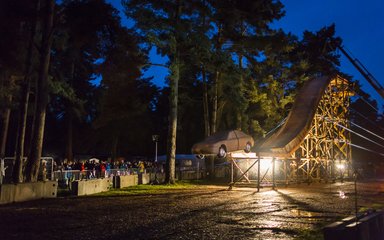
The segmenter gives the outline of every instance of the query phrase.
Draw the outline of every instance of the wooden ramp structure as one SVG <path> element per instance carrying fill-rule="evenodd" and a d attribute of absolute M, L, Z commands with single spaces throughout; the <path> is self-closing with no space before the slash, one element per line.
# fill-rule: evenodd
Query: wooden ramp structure
<path fill-rule="evenodd" d="M 257 183 L 259 188 L 269 173 L 262 173 L 262 160 L 271 162 L 269 178 L 273 187 L 277 183 L 305 182 L 310 183 L 316 181 L 333 181 L 351 176 L 351 166 L 352 160 L 350 143 L 351 139 L 350 132 L 346 130 L 349 126 L 349 113 L 350 97 L 352 93 L 349 82 L 337 75 L 332 77 L 322 77 L 314 78 L 306 82 L 297 95 L 292 109 L 283 125 L 256 146 L 256 153 L 247 155 L 231 154 L 229 158 L 233 168 L 240 171 L 240 177 L 235 180 L 232 173 L 231 186 L 242 179 L 250 179 L 249 175 L 251 168 L 257 166 Z M 247 170 L 242 170 L 238 161 L 246 161 Z"/>

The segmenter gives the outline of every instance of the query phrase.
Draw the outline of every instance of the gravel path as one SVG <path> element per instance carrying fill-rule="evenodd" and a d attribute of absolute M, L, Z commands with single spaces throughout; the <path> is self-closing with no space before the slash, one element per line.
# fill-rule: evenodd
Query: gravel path
<path fill-rule="evenodd" d="M 227 186 L 199 186 L 195 188 L 184 190 L 159 190 L 159 194 L 104 197 L 93 196 L 81 197 L 68 197 L 27 202 L 0 206 L 0 239 L 74 239 L 78 240 L 87 239 L 264 239 L 296 239 L 306 231 L 314 231 L 321 232 L 321 228 L 325 224 L 353 214 L 355 207 L 355 199 L 353 183 L 313 184 L 309 186 L 305 184 L 287 187 L 281 187 L 275 190 L 266 187 L 259 192 L 254 188 L 243 186 L 234 187 L 232 191 L 227 191 Z M 371 184 L 358 184 L 358 206 L 364 206 L 374 204 L 384 204 L 384 195 L 381 189 L 381 183 Z"/>

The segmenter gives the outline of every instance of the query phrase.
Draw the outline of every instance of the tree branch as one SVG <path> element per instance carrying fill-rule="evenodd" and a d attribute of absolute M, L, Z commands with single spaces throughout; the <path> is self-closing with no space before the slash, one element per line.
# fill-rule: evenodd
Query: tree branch
<path fill-rule="evenodd" d="M 150 66 L 157 66 L 161 67 L 170 68 L 168 66 L 164 64 L 152 63 L 146 63 L 148 64 L 144 64 L 143 67 Z"/>

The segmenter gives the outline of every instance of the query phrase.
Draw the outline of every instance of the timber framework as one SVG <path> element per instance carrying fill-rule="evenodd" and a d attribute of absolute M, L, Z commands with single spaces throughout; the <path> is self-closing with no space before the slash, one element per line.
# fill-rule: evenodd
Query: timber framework
<path fill-rule="evenodd" d="M 349 81 L 339 76 L 314 78 L 306 82 L 297 95 L 293 107 L 285 121 L 275 132 L 265 138 L 256 148 L 256 153 L 235 153 L 229 154 L 228 159 L 231 164 L 231 187 L 239 182 L 257 183 L 258 189 L 262 185 L 270 185 L 296 183 L 321 181 L 328 182 L 351 177 L 352 173 L 351 138 L 349 130 L 349 109 L 352 92 Z"/>

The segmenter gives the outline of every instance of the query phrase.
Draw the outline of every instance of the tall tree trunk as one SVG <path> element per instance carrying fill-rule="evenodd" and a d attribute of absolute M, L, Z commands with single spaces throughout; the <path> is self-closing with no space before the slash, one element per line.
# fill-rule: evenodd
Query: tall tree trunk
<path fill-rule="evenodd" d="M 205 68 L 203 65 L 202 70 L 203 89 L 203 103 L 204 119 L 205 133 L 205 137 L 211 136 L 210 135 L 211 132 L 210 127 L 209 108 L 208 101 L 208 92 L 206 74 Z"/>
<path fill-rule="evenodd" d="M 170 82 L 170 99 L 169 122 L 167 144 L 167 149 L 166 172 L 165 183 L 170 184 L 175 184 L 175 179 L 176 145 L 177 130 L 178 108 L 178 87 L 180 75 L 180 64 L 179 47 L 178 45 L 179 43 L 177 35 L 179 32 L 179 19 L 181 15 L 182 9 L 181 0 L 177 0 L 174 19 L 175 23 L 175 32 L 173 40 L 170 44 L 170 46 L 174 54 L 174 58 L 171 64 L 170 69 L 171 73 Z"/>
<path fill-rule="evenodd" d="M 36 109 L 36 119 L 34 129 L 35 127 L 33 138 L 30 157 L 27 162 L 26 171 L 26 181 L 31 182 L 37 181 L 38 174 L 39 168 L 43 145 L 44 131 L 45 127 L 46 107 L 48 103 L 48 74 L 50 62 L 50 52 L 52 43 L 53 17 L 54 13 L 55 1 L 53 0 L 46 0 L 46 12 L 43 31 L 42 38 L 42 42 L 38 83 L 37 99 L 38 98 Z"/>
<path fill-rule="evenodd" d="M 2 124 L 1 135 L 0 158 L 1 158 L 5 157 L 8 135 L 9 124 L 11 111 L 11 106 L 13 97 L 11 93 L 9 92 L 6 97 L 5 101 L 6 101 L 5 107 L 2 112 Z M 13 78 L 8 76 L 9 75 L 5 72 L 4 72 L 1 77 L 4 84 L 4 89 L 11 89 L 13 84 Z"/>
<path fill-rule="evenodd" d="M 40 0 L 35 0 L 35 17 L 31 27 L 31 30 L 29 40 L 25 66 L 24 81 L 22 87 L 22 98 L 20 106 L 21 106 L 20 112 L 18 120 L 18 128 L 17 141 L 15 147 L 15 164 L 13 170 L 13 183 L 19 183 L 23 181 L 23 168 L 24 148 L 27 119 L 30 91 L 30 85 L 33 68 L 32 64 L 33 54 L 34 40 L 36 32 L 37 24 L 37 15 L 39 11 L 40 7 Z"/>
<path fill-rule="evenodd" d="M 215 76 L 212 87 L 213 89 L 212 103 L 211 128 L 211 135 L 217 132 L 217 120 L 218 102 L 218 85 L 220 73 L 219 71 L 216 71 Z"/>
<path fill-rule="evenodd" d="M 1 140 L 0 158 L 6 157 L 5 156 L 6 150 L 6 146 L 8 133 L 9 123 L 10 113 L 11 111 L 9 107 L 8 107 L 3 111 L 2 115 L 2 119 Z"/>
<path fill-rule="evenodd" d="M 34 128 L 36 120 L 36 114 L 32 114 L 32 119 L 29 125 L 30 125 L 30 131 L 28 141 L 25 141 L 25 155 L 30 157 L 32 145 L 33 139 L 34 134 L 35 130 Z M 38 104 L 37 93 L 38 95 L 38 83 L 36 80 L 34 83 L 34 90 L 36 91 L 31 91 L 30 94 L 34 95 L 34 99 L 33 108 L 31 107 L 33 112 L 36 113 L 36 107 Z"/>
<path fill-rule="evenodd" d="M 242 126 L 244 110 L 244 106 L 242 103 L 241 106 L 236 109 L 236 126 L 237 130 L 242 130 Z M 243 89 L 244 82 L 243 73 L 243 55 L 240 51 L 238 54 L 238 58 L 240 73 L 240 91 L 244 90 Z M 244 37 L 245 35 L 245 27 L 244 22 L 245 21 L 241 20 L 241 36 Z"/>
<path fill-rule="evenodd" d="M 178 98 L 178 90 L 179 74 L 180 66 L 178 56 L 172 64 L 171 67 L 172 76 L 170 80 L 170 104 L 169 123 L 167 143 L 167 153 L 166 176 L 166 183 L 171 184 L 175 183 L 175 169 L 176 147 L 177 126 Z"/>
<path fill-rule="evenodd" d="M 241 106 L 236 109 L 236 126 L 237 130 L 242 130 L 242 121 L 243 109 Z M 243 80 L 242 67 L 243 69 L 243 58 L 241 54 L 239 54 L 239 60 L 238 58 L 239 63 L 240 75 L 240 82 L 239 84 L 241 85 L 240 90 L 242 90 Z"/>
<path fill-rule="evenodd" d="M 205 133 L 205 137 L 206 137 L 210 136 L 211 132 L 210 124 L 209 105 L 208 91 L 207 82 L 207 78 L 205 66 L 205 63 L 202 63 L 202 67 L 201 72 L 202 70 L 203 91 L 203 101 L 204 121 Z M 204 10 L 202 17 L 202 28 L 205 35 L 206 21 L 206 17 L 205 12 Z M 206 6 L 206 1 L 204 0 L 203 2 L 203 6 Z"/>
<path fill-rule="evenodd" d="M 9 122 L 11 110 L 9 106 L 7 106 L 4 110 L 2 114 L 2 123 L 1 136 L 1 141 L 0 158 L 1 158 L 5 157 L 6 151 L 7 140 L 8 134 Z M 10 102 L 12 101 L 12 95 L 10 95 L 7 97 L 7 101 Z"/>
<path fill-rule="evenodd" d="M 212 89 L 212 107 L 211 118 L 210 131 L 211 131 L 210 135 L 213 135 L 216 131 L 217 116 L 218 106 L 218 87 L 219 71 L 216 71 L 216 74 L 213 82 Z M 210 155 L 207 159 L 207 171 L 210 179 L 214 179 L 214 167 L 215 157 Z"/>
<path fill-rule="evenodd" d="M 0 115 L 2 118 L 2 126 L 0 134 L 1 134 L 0 143 L 0 186 L 3 182 L 3 174 L 2 174 L 4 170 L 4 162 L 3 158 L 5 157 L 6 152 L 6 148 L 8 132 L 10 115 L 11 111 L 10 107 L 6 107 L 3 112 L 0 112 L 1 113 Z M 9 95 L 8 100 L 12 101 L 12 96 L 10 96 Z"/>
<path fill-rule="evenodd" d="M 68 162 L 73 162 L 73 111 L 71 103 L 68 102 L 67 105 L 66 109 L 67 113 L 67 134 L 66 153 L 66 157 Z M 72 60 L 71 69 L 71 79 L 70 84 L 72 87 L 73 80 L 74 82 L 75 72 L 75 62 L 76 61 Z"/>
<path fill-rule="evenodd" d="M 218 124 L 218 113 L 219 89 L 219 85 L 221 74 L 221 73 L 218 68 L 215 73 L 215 76 L 213 80 L 212 91 L 212 100 L 211 121 L 211 126 L 210 124 L 211 135 L 212 135 L 217 132 Z M 214 178 L 215 172 L 214 166 L 215 158 L 216 157 L 212 156 L 207 159 L 207 170 L 210 178 Z M 220 27 L 218 31 L 217 43 L 216 47 L 216 51 L 220 51 L 221 47 L 221 40 L 222 42 L 221 36 L 222 28 Z"/>
<path fill-rule="evenodd" d="M 213 83 L 213 87 L 212 106 L 211 125 L 211 135 L 217 132 L 217 120 L 218 104 L 219 84 L 221 73 L 217 68 L 215 75 Z M 216 51 L 220 51 L 222 43 L 221 34 L 222 30 L 221 26 L 218 31 L 217 43 L 216 47 Z"/>

